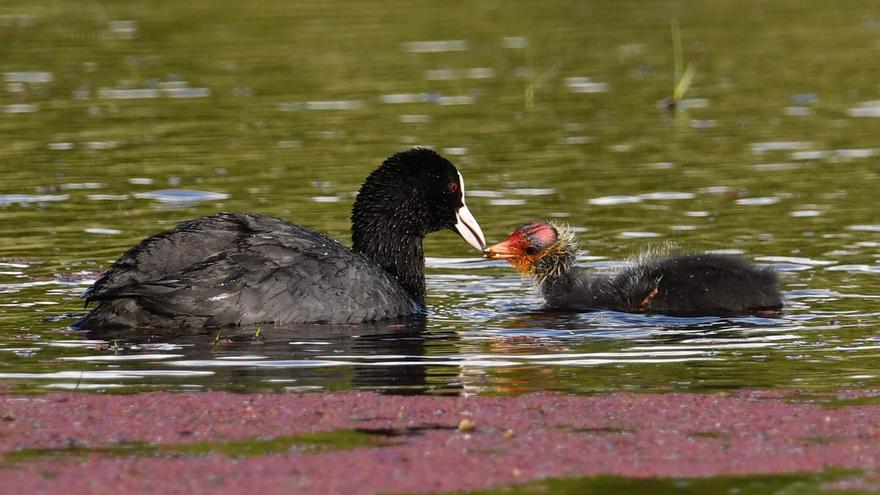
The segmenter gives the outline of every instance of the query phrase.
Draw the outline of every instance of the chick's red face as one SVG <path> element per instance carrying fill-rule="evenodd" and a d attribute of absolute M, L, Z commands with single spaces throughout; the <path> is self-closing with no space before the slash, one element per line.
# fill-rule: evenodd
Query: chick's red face
<path fill-rule="evenodd" d="M 505 240 L 486 249 L 484 253 L 487 258 L 498 259 L 505 259 L 521 273 L 530 272 L 535 263 L 541 259 L 548 250 L 558 240 L 558 233 L 553 226 L 543 222 L 534 222 L 520 226 Z"/>

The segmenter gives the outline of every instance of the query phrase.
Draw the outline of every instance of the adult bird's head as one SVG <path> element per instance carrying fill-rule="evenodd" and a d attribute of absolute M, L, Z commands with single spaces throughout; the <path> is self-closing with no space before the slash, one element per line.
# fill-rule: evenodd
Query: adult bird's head
<path fill-rule="evenodd" d="M 452 163 L 432 150 L 424 148 L 414 148 L 388 157 L 379 168 L 369 175 L 361 189 L 355 202 L 352 215 L 352 226 L 354 249 L 363 248 L 368 239 L 376 240 L 376 236 L 386 236 L 390 239 L 401 236 L 415 236 L 421 238 L 429 233 L 448 228 L 459 234 L 466 243 L 478 250 L 485 248 L 485 238 L 479 225 L 465 204 L 465 186 L 463 177 Z"/>

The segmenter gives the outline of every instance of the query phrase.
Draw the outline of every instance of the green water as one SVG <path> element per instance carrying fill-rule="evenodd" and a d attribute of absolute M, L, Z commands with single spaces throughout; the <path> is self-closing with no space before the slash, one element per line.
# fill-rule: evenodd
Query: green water
<path fill-rule="evenodd" d="M 233 2 L 11 2 L 0 4 L 0 379 L 13 390 L 278 389 L 374 389 L 410 393 L 518 393 L 543 389 L 573 392 L 779 388 L 824 392 L 879 387 L 880 218 L 877 201 L 880 112 L 877 66 L 880 20 L 872 2 L 653 1 L 581 2 L 332 2 L 260 4 Z M 647 247 L 674 244 L 683 250 L 728 249 L 781 270 L 788 309 L 782 319 L 680 319 L 600 313 L 569 315 L 544 314 L 534 293 L 504 264 L 481 260 L 450 231 L 427 240 L 430 316 L 407 334 L 386 335 L 401 328 L 332 329 L 244 329 L 218 336 L 150 334 L 85 335 L 69 332 L 61 315 L 83 311 L 78 296 L 103 268 L 137 240 L 189 218 L 225 209 L 282 216 L 348 241 L 348 215 L 354 191 L 384 156 L 414 145 L 432 146 L 457 164 L 466 178 L 469 206 L 492 242 L 528 219 L 551 218 L 577 226 L 588 265 L 620 262 Z M 680 112 L 665 112 L 658 103 L 673 94 L 675 60 L 670 23 L 680 25 L 683 64 L 696 70 Z M 167 188 L 220 194 L 202 201 L 164 202 L 142 195 Z"/>
<path fill-rule="evenodd" d="M 608 476 L 602 476 L 567 479 L 553 479 L 497 489 L 473 492 L 470 494 L 513 494 L 520 495 L 542 493 L 551 493 L 559 495 L 578 494 L 588 495 L 613 493 L 618 495 L 663 494 L 734 494 L 745 493 L 757 495 L 766 495 L 794 493 L 807 495 L 825 493 L 846 494 L 867 493 L 861 491 L 834 487 L 833 482 L 845 478 L 848 473 L 842 472 L 805 475 L 801 474 L 783 475 L 723 476 L 707 478 L 654 478 L 638 479 Z"/>
<path fill-rule="evenodd" d="M 166 445 L 159 445 L 141 442 L 129 442 L 110 447 L 73 446 L 62 448 L 21 448 L 5 455 L 4 460 L 8 462 L 18 462 L 50 457 L 70 457 L 97 454 L 108 456 L 195 456 L 213 454 L 220 454 L 235 458 L 260 455 L 281 454 L 297 450 L 313 453 L 331 450 L 346 450 L 365 447 L 379 447 L 391 444 L 390 437 L 359 430 L 333 430 L 335 431 L 310 433 L 296 436 L 265 438 L 254 438 L 221 442 L 203 442 Z"/>

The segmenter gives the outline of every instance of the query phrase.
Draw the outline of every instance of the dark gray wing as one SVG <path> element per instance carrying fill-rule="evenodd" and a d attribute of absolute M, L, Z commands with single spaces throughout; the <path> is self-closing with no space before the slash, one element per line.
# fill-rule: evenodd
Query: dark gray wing
<path fill-rule="evenodd" d="M 184 269 L 232 246 L 237 239 L 253 233 L 257 230 L 264 230 L 278 223 L 287 223 L 278 219 L 256 215 L 225 213 L 219 213 L 179 223 L 175 228 L 146 238 L 128 250 L 107 270 L 105 274 L 83 293 L 82 297 L 88 303 L 94 300 L 100 300 L 117 289 L 135 283 L 156 280 Z"/>
<path fill-rule="evenodd" d="M 163 324 L 193 326 L 218 326 L 234 324 L 319 322 L 330 323 L 356 323 L 411 314 L 417 309 L 398 282 L 373 262 L 320 233 L 286 222 L 273 223 L 260 216 L 260 225 L 228 241 L 224 249 L 184 268 L 150 280 L 137 280 L 121 285 L 105 286 L 90 297 L 99 301 L 124 300 L 129 313 L 133 302 L 141 319 L 130 324 Z"/>

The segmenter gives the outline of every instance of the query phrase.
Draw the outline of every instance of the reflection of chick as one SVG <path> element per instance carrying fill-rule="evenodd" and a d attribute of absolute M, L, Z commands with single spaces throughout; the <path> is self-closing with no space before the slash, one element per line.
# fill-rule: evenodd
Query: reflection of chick
<path fill-rule="evenodd" d="M 548 307 L 575 310 L 605 309 L 637 313 L 656 313 L 685 316 L 711 315 L 718 316 L 759 315 L 768 316 L 778 314 L 783 304 L 776 273 L 768 268 L 760 268 L 738 257 L 710 253 L 674 255 L 660 258 L 647 257 L 608 273 L 593 273 L 576 267 L 577 244 L 570 229 L 543 222 L 533 222 L 519 227 L 504 241 L 485 249 L 486 257 L 506 260 L 521 273 L 529 276 L 535 281 Z"/>

